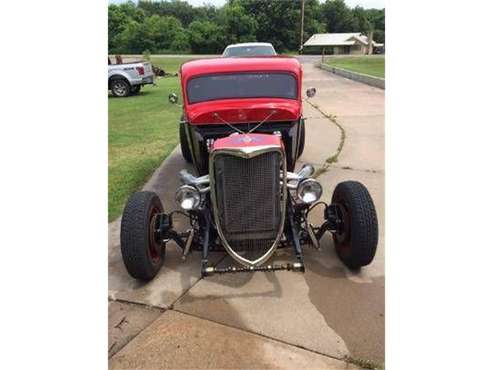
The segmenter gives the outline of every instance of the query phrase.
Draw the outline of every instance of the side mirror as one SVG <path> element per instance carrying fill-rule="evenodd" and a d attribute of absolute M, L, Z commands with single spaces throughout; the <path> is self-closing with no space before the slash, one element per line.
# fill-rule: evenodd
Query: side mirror
<path fill-rule="evenodd" d="M 177 104 L 178 100 L 178 96 L 174 93 L 170 93 L 172 94 L 169 94 L 168 99 L 171 104 Z"/>
<path fill-rule="evenodd" d="M 313 87 L 306 89 L 306 94 L 308 98 L 312 98 L 316 93 L 316 89 Z"/>

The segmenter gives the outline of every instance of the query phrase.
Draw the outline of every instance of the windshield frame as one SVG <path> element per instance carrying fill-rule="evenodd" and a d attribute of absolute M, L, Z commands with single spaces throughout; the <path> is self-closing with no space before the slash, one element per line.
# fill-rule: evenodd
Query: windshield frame
<path fill-rule="evenodd" d="M 227 72 L 223 72 L 202 74 L 191 77 L 187 80 L 185 88 L 186 98 L 186 104 L 191 105 L 221 100 L 226 100 L 259 99 L 263 99 L 267 98 L 274 99 L 299 100 L 300 94 L 300 89 L 298 77 L 297 75 L 289 71 L 275 70 L 268 71 L 249 71 Z M 240 96 L 222 97 L 192 102 L 190 100 L 190 95 L 188 89 L 190 84 L 194 79 L 212 76 L 233 75 L 241 75 L 243 74 L 277 74 L 288 75 L 293 78 L 295 85 L 295 90 L 296 92 L 295 97 L 277 96 Z"/>

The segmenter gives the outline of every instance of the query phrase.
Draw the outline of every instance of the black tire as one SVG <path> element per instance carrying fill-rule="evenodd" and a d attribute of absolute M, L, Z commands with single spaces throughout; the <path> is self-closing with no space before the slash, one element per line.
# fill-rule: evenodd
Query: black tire
<path fill-rule="evenodd" d="M 192 157 L 190 149 L 188 145 L 188 142 L 185 130 L 185 126 L 183 122 L 183 116 L 180 121 L 179 133 L 180 139 L 180 144 L 181 152 L 183 157 L 188 163 L 192 163 Z"/>
<path fill-rule="evenodd" d="M 154 238 L 153 232 L 154 228 L 153 219 L 156 214 L 163 213 L 163 208 L 160 199 L 155 193 L 146 191 L 144 192 L 137 192 L 131 195 L 124 209 L 121 223 L 120 242 L 123 261 L 128 272 L 131 276 L 137 279 L 147 281 L 153 279 L 160 269 L 164 261 L 165 251 L 159 241 Z"/>
<path fill-rule="evenodd" d="M 129 95 L 131 91 L 131 87 L 127 80 L 120 78 L 116 78 L 110 81 L 110 88 L 114 97 L 125 97 Z"/>
<path fill-rule="evenodd" d="M 337 184 L 332 197 L 332 202 L 341 206 L 343 212 L 344 226 L 344 232 L 340 233 L 334 233 L 333 236 L 336 252 L 341 261 L 350 269 L 358 269 L 371 263 L 375 255 L 378 242 L 378 224 L 376 210 L 372 199 L 368 191 L 364 185 L 355 181 L 348 181 Z"/>
<path fill-rule="evenodd" d="M 141 89 L 141 85 L 134 85 L 136 86 L 132 86 L 131 89 L 131 94 L 137 94 L 139 93 Z"/>
<path fill-rule="evenodd" d="M 304 150 L 305 142 L 305 122 L 303 119 L 300 123 L 301 125 L 300 140 L 298 157 L 302 157 L 301 156 Z"/>

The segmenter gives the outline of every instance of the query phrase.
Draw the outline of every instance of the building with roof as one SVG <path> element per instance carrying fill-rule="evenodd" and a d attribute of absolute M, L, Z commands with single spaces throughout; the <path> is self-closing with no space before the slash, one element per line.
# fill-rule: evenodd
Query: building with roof
<path fill-rule="evenodd" d="M 303 50 L 317 49 L 322 51 L 325 54 L 367 54 L 368 52 L 369 45 L 367 36 L 366 36 L 361 33 L 325 33 L 323 34 L 313 34 L 303 45 Z M 383 48 L 384 44 L 372 41 L 373 50 Z"/>

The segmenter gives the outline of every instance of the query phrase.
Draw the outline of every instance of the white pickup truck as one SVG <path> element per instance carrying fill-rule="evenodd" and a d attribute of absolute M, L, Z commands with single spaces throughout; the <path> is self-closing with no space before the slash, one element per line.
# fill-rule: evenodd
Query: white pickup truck
<path fill-rule="evenodd" d="M 108 58 L 108 90 L 111 90 L 113 95 L 116 97 L 125 97 L 129 95 L 138 93 L 143 85 L 148 84 L 154 84 L 154 75 L 151 63 L 146 61 L 142 61 L 127 63 L 116 64 L 112 63 L 110 58 Z"/>

